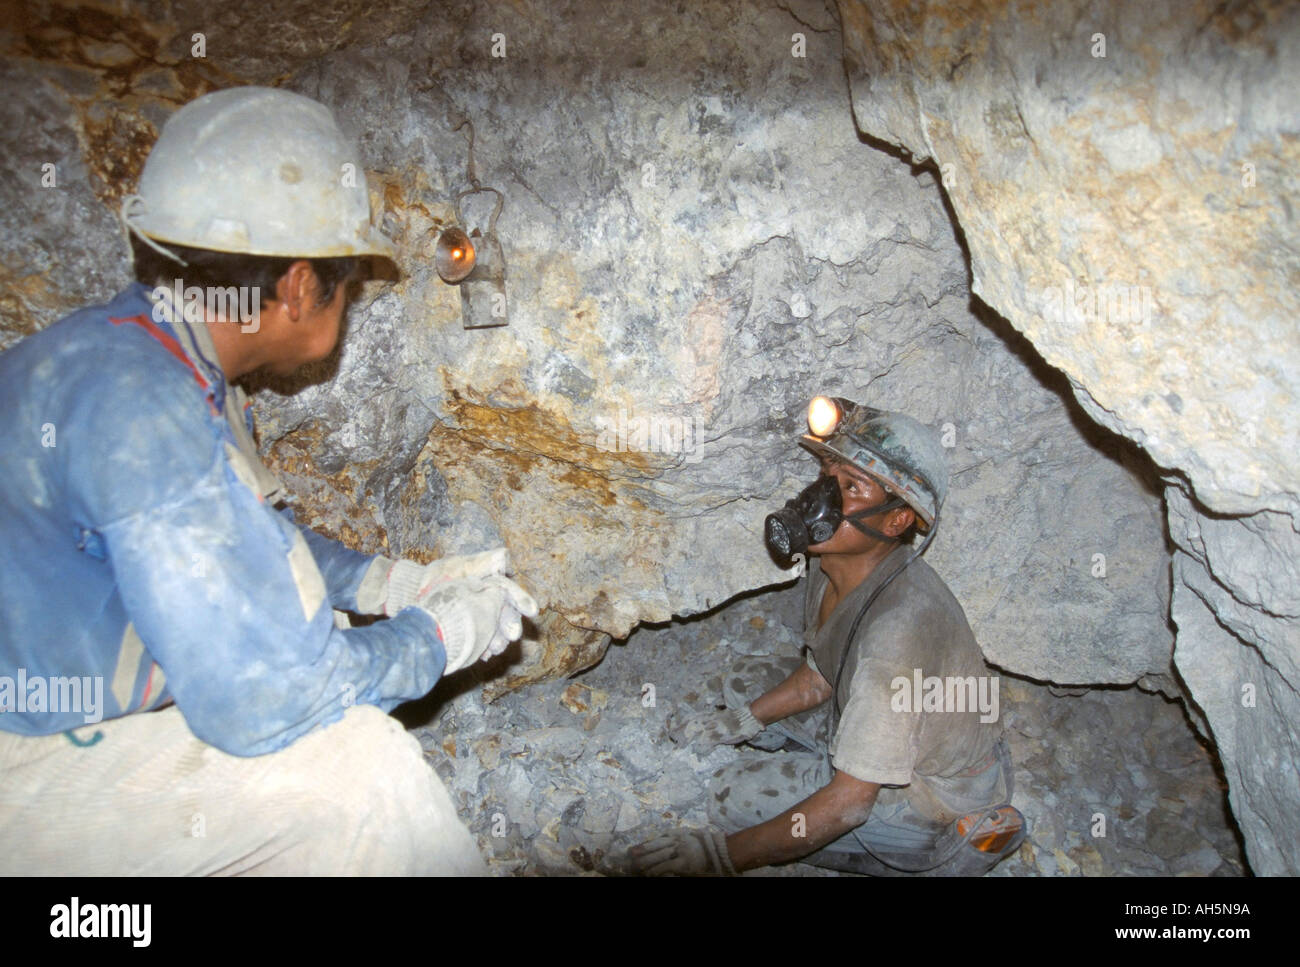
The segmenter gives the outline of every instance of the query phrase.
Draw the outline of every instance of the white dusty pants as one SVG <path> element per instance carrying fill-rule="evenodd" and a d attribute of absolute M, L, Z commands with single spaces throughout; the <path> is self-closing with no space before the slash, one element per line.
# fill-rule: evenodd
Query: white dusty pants
<path fill-rule="evenodd" d="M 340 721 L 309 733 L 282 751 L 254 758 L 233 757 L 195 738 L 175 706 L 157 712 L 136 714 L 52 736 L 28 737 L 0 731 L 0 874 L 114 875 L 485 874 L 486 868 L 473 839 L 416 740 L 376 706 L 353 706 Z"/>

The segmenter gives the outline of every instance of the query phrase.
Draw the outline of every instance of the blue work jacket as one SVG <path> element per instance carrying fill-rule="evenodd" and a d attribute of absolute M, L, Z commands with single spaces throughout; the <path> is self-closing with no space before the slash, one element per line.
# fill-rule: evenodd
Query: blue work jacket
<path fill-rule="evenodd" d="M 275 510 L 255 485 L 225 414 L 230 401 L 218 362 L 184 346 L 166 313 L 160 318 L 148 288 L 137 283 L 105 305 L 82 309 L 0 354 L 0 729 L 28 735 L 50 734 L 175 702 L 195 736 L 226 752 L 250 757 L 278 750 L 317 726 L 340 718 L 350 704 L 370 703 L 385 710 L 431 691 L 447 664 L 436 621 L 426 612 L 409 607 L 391 619 L 360 628 L 336 628 L 332 609 L 355 610 L 357 588 L 372 559 L 293 523 L 292 513 Z"/>

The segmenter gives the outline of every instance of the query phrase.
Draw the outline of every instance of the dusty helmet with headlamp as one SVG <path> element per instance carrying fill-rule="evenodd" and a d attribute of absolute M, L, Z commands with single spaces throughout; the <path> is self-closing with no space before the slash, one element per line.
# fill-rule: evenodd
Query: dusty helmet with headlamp
<path fill-rule="evenodd" d="M 906 415 L 876 409 L 839 398 L 816 397 L 809 406 L 809 432 L 799 442 L 816 455 L 839 459 L 878 480 L 887 491 L 899 498 L 916 512 L 919 530 L 925 532 L 933 527 L 947 493 L 948 483 L 947 460 L 937 435 L 929 427 Z"/>
<path fill-rule="evenodd" d="M 910 417 L 863 406 L 843 398 L 819 396 L 811 401 L 808 412 L 809 432 L 799 442 L 819 456 L 840 461 L 878 481 L 889 496 L 883 503 L 845 516 L 837 482 L 825 474 L 765 521 L 765 540 L 774 554 L 787 559 L 829 539 L 844 520 L 875 539 L 889 542 L 898 539 L 866 525 L 865 520 L 905 505 L 915 512 L 918 529 L 928 534 L 932 532 L 947 489 L 947 467 L 942 448 L 931 430 Z"/>

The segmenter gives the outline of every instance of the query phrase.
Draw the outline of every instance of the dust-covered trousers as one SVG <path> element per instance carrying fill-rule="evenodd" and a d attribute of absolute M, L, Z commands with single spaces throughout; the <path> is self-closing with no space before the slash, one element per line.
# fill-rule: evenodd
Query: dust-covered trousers
<path fill-rule="evenodd" d="M 825 709 L 814 709 L 767 726 L 750 744 L 766 751 L 750 752 L 715 773 L 710 789 L 710 816 L 713 823 L 729 834 L 773 819 L 829 784 L 834 775 L 828 751 L 829 722 Z M 1000 756 L 996 753 L 969 775 L 944 784 L 941 798 L 916 784 L 902 787 L 882 786 L 867 821 L 804 860 L 815 865 L 822 854 L 871 853 L 902 855 L 931 850 L 957 817 L 1006 801 L 1007 791 Z M 749 656 L 738 659 L 724 679 L 723 693 L 728 708 L 744 707 L 788 678 L 804 662 L 799 658 Z M 777 751 L 793 743 L 803 751 Z"/>
<path fill-rule="evenodd" d="M 32 737 L 0 731 L 0 874 L 77 875 L 483 874 L 487 871 L 475 843 L 416 740 L 380 709 L 367 705 L 350 707 L 341 720 L 310 732 L 282 750 L 257 757 L 234 757 L 194 737 L 176 706 L 155 712 L 134 714 L 55 735 Z"/>

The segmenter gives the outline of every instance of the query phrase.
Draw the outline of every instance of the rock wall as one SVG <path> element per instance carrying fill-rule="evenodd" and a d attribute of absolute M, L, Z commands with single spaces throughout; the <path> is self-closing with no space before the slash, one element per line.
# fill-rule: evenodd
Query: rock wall
<path fill-rule="evenodd" d="M 313 4 L 302 22 L 296 5 L 252 5 L 245 16 L 210 16 L 202 5 L 70 8 L 25 23 L 7 40 L 5 153 L 21 176 L 5 191 L 5 263 L 17 277 L 4 305 L 5 343 L 89 299 L 107 298 L 127 270 L 110 207 L 130 188 L 156 129 L 174 107 L 206 89 L 236 83 L 281 83 L 327 102 L 363 146 L 378 218 L 400 246 L 401 280 L 372 284 L 352 311 L 344 351 L 293 396 L 262 392 L 257 403 L 265 451 L 296 491 L 312 522 L 355 546 L 424 558 L 504 541 L 548 615 L 498 689 L 587 666 L 638 622 L 706 610 L 747 589 L 787 580 L 761 546 L 761 521 L 813 473 L 812 460 L 794 445 L 808 397 L 824 389 L 913 414 L 943 429 L 956 477 L 932 559 L 950 576 L 992 661 L 1030 676 L 1062 682 L 1169 682 L 1168 580 L 1152 473 L 1064 402 L 1058 378 L 1002 320 L 972 314 L 964 258 L 934 181 L 861 144 L 848 109 L 836 15 L 826 6 L 645 5 L 634 19 L 585 1 L 556 16 L 547 5 L 454 4 L 389 8 L 361 29 L 352 4 Z M 438 282 L 428 256 L 466 178 L 465 116 L 475 123 L 478 176 L 507 196 L 499 224 L 508 264 L 510 326 L 493 330 L 463 330 L 458 292 Z M 46 159 L 61 172 L 57 191 L 35 185 Z M 201 32 L 206 58 L 192 56 Z"/>
<path fill-rule="evenodd" d="M 1300 872 L 1300 784 L 1295 765 L 1300 756 L 1300 598 L 1300 432 L 1296 275 L 1300 254 L 1294 209 L 1300 148 L 1293 94 L 1300 82 L 1300 7 L 1285 2 L 1083 3 L 922 2 L 839 0 L 855 117 L 862 133 L 936 167 L 969 246 L 973 292 L 1025 334 L 1048 362 L 1064 371 L 1080 404 L 1095 421 L 1138 442 L 1162 469 L 1173 549 L 1173 621 L 1178 630 L 1174 664 L 1206 718 L 1223 760 L 1252 865 L 1259 873 Z"/>
<path fill-rule="evenodd" d="M 1141 387 L 1124 354 L 1095 326 L 1085 336 L 1098 358 L 1081 371 L 989 285 L 1073 249 L 1049 232 L 1059 185 L 1037 184 L 1038 210 L 983 181 L 974 160 L 961 169 L 972 196 L 947 190 L 972 249 L 966 254 L 936 180 L 860 139 L 844 82 L 847 62 L 859 126 L 925 154 L 901 84 L 865 91 L 861 43 L 904 15 L 847 4 L 839 11 L 822 4 L 639 4 L 634 16 L 591 0 L 556 6 L 539 2 L 366 5 L 339 1 L 222 6 L 181 3 L 57 4 L 15 18 L 3 40 L 0 152 L 16 176 L 0 184 L 1 348 L 85 302 L 107 299 L 127 278 L 126 249 L 113 218 L 163 120 L 181 103 L 209 89 L 243 83 L 277 83 L 323 100 L 361 143 L 377 218 L 398 244 L 401 279 L 373 281 L 351 311 L 343 350 L 305 385 L 269 386 L 256 398 L 264 451 L 289 482 L 308 521 L 357 547 L 425 558 L 504 542 L 547 613 L 489 693 L 586 667 L 639 622 L 707 610 L 746 590 L 788 580 L 762 549 L 761 519 L 810 480 L 815 464 L 794 444 L 808 397 L 824 390 L 911 414 L 939 428 L 951 455 L 954 484 L 930 560 L 951 580 L 990 659 L 1009 671 L 1059 683 L 1141 683 L 1173 692 L 1170 581 L 1159 478 L 1144 452 L 1091 422 L 1114 402 L 1100 389 L 1075 403 L 1054 362 L 1080 386 L 1098 370 Z M 506 196 L 499 225 L 508 264 L 509 326 L 463 330 L 459 294 L 432 273 L 431 247 L 466 182 L 464 117 L 475 125 L 478 176 Z M 1223 534 L 1201 545 L 1187 540 L 1176 574 L 1196 566 L 1235 589 Z M 1265 667 L 1256 717 L 1242 723 L 1243 748 L 1254 749 L 1279 721 Z M 926 84 L 928 60 L 907 67 L 915 30 L 872 51 Z M 1028 250 L 1010 246 L 992 273 L 987 250 L 1034 223 L 1049 224 Z M 1202 685 L 1203 705 L 1222 744 L 1227 726 Z M 1273 504 L 1256 531 L 1265 542 L 1285 513 Z M 1190 416 L 1203 397 L 1184 388 L 1175 397 Z M 1258 472 L 1281 481 L 1278 454 Z M 1259 439 L 1286 428 L 1258 418 Z M 969 298 L 973 288 L 1015 327 Z M 59 174 L 56 186 L 40 184 L 47 163 Z"/>

